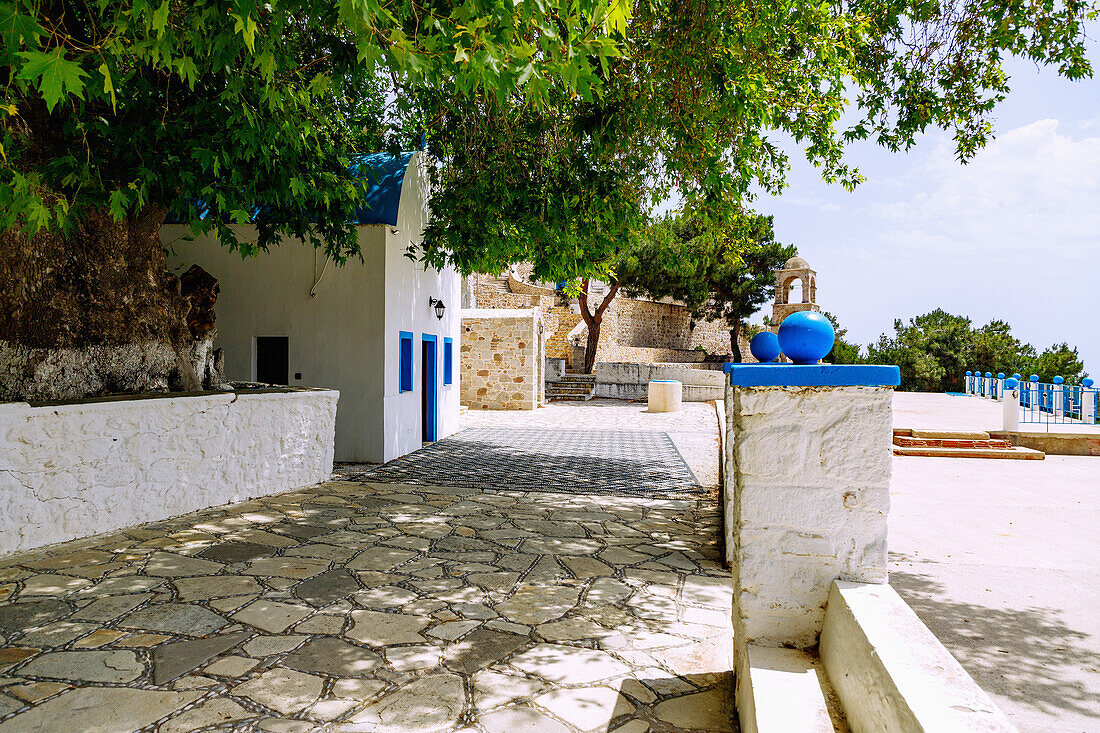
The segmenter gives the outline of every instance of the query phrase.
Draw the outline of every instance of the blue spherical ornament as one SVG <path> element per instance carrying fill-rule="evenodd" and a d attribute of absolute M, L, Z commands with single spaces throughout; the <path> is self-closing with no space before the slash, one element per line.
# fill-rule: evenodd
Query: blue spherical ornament
<path fill-rule="evenodd" d="M 1021 374 L 1017 373 L 1015 373 L 1011 376 L 1015 379 L 1018 380 L 1018 381 L 1022 379 L 1022 378 Z"/>
<path fill-rule="evenodd" d="M 998 373 L 997 376 L 998 379 L 1003 379 L 1005 378 L 1005 374 L 1003 373 Z"/>
<path fill-rule="evenodd" d="M 1086 388 L 1091 388 L 1095 382 L 1092 378 L 1087 378 L 1082 379 L 1081 385 Z"/>
<path fill-rule="evenodd" d="M 1033 382 L 1037 382 L 1040 380 L 1039 379 L 1038 375 L 1033 374 L 1029 376 L 1029 381 Z"/>
<path fill-rule="evenodd" d="M 966 374 L 967 377 L 972 376 L 973 372 L 971 371 L 967 371 Z"/>
<path fill-rule="evenodd" d="M 984 375 L 987 378 L 991 378 L 992 376 L 991 372 L 986 371 Z"/>
<path fill-rule="evenodd" d="M 1019 382 L 1016 378 L 1007 378 L 1004 383 L 1004 388 L 1007 390 L 1015 389 L 1018 386 Z"/>
<path fill-rule="evenodd" d="M 808 311 L 799 311 L 785 318 L 778 331 L 778 341 L 783 353 L 796 364 L 815 364 L 831 350 L 835 339 L 834 329 L 828 319 L 819 313 Z"/>
<path fill-rule="evenodd" d="M 1060 376 L 1055 376 L 1053 379 L 1053 383 L 1056 384 L 1063 384 L 1064 382 L 1064 378 Z"/>
<path fill-rule="evenodd" d="M 758 362 L 765 363 L 772 362 L 776 360 L 780 354 L 780 347 L 778 338 L 775 333 L 768 331 L 763 331 L 754 335 L 751 340 L 749 346 L 751 354 L 756 358 Z"/>

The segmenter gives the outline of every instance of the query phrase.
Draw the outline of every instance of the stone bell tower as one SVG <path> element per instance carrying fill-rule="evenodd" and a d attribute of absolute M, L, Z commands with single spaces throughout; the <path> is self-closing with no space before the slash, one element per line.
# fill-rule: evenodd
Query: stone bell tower
<path fill-rule="evenodd" d="M 775 272 L 775 300 L 771 318 L 772 330 L 776 330 L 786 317 L 795 312 L 804 311 L 821 312 L 816 302 L 816 273 L 803 258 L 796 256 L 788 260 L 783 267 Z"/>

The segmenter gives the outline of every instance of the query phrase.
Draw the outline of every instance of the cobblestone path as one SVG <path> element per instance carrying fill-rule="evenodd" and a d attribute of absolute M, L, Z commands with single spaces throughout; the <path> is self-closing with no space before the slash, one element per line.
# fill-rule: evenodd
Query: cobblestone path
<path fill-rule="evenodd" d="M 719 514 L 714 499 L 692 496 L 661 498 L 334 481 L 314 488 L 199 513 L 24 555 L 0 558 L 0 733 L 20 732 L 249 730 L 278 731 L 539 731 L 732 731 L 730 579 L 718 564 Z"/>

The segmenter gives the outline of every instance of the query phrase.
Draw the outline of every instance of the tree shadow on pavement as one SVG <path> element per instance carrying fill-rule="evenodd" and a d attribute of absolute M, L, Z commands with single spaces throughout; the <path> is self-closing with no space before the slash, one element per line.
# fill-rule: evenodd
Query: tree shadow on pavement
<path fill-rule="evenodd" d="M 1084 716 L 1100 716 L 1100 696 L 1081 681 L 1084 675 L 1094 673 L 1098 664 L 1096 654 L 1082 645 L 1087 635 L 1066 626 L 1054 610 L 1034 607 L 1013 609 L 993 608 L 946 599 L 943 585 L 924 574 L 895 570 L 890 573 L 890 584 L 983 689 L 1012 699 L 1020 704 L 1049 715 L 1068 712 Z"/>

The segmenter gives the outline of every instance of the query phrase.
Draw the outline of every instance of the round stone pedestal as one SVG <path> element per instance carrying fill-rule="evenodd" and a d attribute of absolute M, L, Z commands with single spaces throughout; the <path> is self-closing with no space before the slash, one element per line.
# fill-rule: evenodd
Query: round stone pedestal
<path fill-rule="evenodd" d="M 682 404 L 682 382 L 674 380 L 653 380 L 648 383 L 648 412 L 677 412 L 681 410 Z"/>

